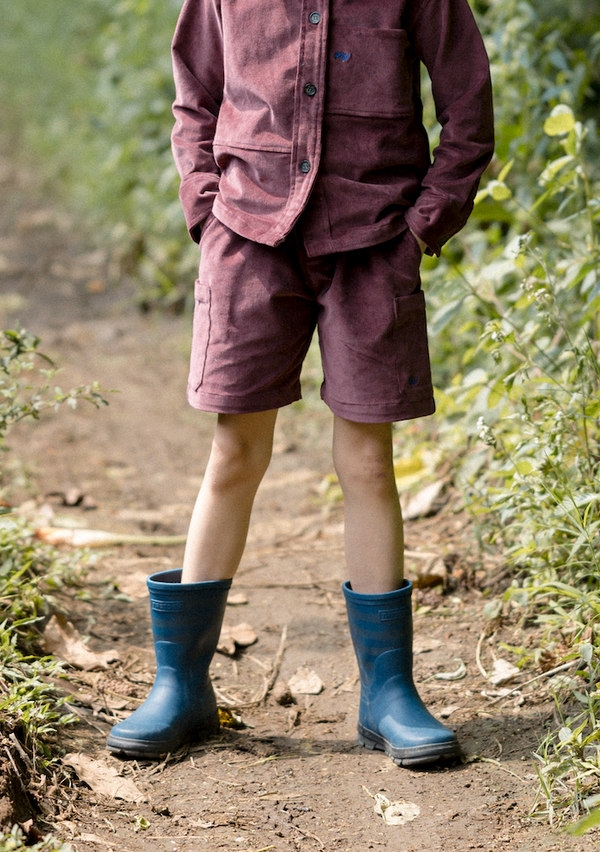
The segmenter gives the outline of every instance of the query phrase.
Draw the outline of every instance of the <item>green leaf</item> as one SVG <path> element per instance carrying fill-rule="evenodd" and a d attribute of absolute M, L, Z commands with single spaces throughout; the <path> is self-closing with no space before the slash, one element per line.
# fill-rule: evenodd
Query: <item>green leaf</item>
<path fill-rule="evenodd" d="M 542 185 L 545 185 L 551 182 L 558 174 L 562 170 L 568 165 L 575 162 L 574 158 L 568 154 L 549 162 L 540 176 L 539 180 Z M 565 179 L 566 175 L 563 175 L 563 179 Z"/>
<path fill-rule="evenodd" d="M 496 619 L 501 614 L 502 610 L 503 603 L 501 599 L 496 599 L 489 602 L 484 606 L 484 615 L 486 619 L 492 621 Z"/>
<path fill-rule="evenodd" d="M 586 492 L 566 497 L 557 505 L 556 510 L 557 514 L 563 516 L 570 514 L 583 506 L 585 506 L 600 499 L 600 494 L 592 492 Z"/>
<path fill-rule="evenodd" d="M 544 124 L 544 130 L 547 135 L 552 137 L 568 133 L 575 128 L 575 119 L 571 108 L 564 104 L 560 104 L 553 109 L 550 115 L 546 120 Z"/>
<path fill-rule="evenodd" d="M 600 825 L 600 808 L 598 808 L 590 813 L 590 814 L 582 818 L 573 825 L 568 828 L 566 832 L 571 835 L 578 836 L 582 835 L 596 826 Z"/>

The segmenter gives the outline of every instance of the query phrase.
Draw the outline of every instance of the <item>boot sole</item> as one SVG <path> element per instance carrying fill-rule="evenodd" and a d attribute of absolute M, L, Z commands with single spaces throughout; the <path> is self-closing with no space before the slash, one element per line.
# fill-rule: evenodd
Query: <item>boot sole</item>
<path fill-rule="evenodd" d="M 106 746 L 109 751 L 117 756 L 134 757 L 149 759 L 157 759 L 166 754 L 175 752 L 184 745 L 189 745 L 217 733 L 220 727 L 218 714 L 204 721 L 192 730 L 177 738 L 170 741 L 159 743 L 148 740 L 128 738 L 109 735 L 107 739 Z"/>
<path fill-rule="evenodd" d="M 461 754 L 460 746 L 457 740 L 445 743 L 431 744 L 406 748 L 397 748 L 379 735 L 359 725 L 358 730 L 358 744 L 370 750 L 382 750 L 399 766 L 411 766 L 429 764 L 460 758 Z"/>

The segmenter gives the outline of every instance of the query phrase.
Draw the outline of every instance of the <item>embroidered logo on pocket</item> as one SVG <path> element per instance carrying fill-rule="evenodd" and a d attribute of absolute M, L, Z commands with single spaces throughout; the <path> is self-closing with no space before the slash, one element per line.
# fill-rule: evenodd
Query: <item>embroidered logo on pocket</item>
<path fill-rule="evenodd" d="M 351 53 L 349 52 L 338 52 L 340 51 L 334 53 L 334 59 L 340 60 L 344 62 L 348 61 L 351 57 Z"/>

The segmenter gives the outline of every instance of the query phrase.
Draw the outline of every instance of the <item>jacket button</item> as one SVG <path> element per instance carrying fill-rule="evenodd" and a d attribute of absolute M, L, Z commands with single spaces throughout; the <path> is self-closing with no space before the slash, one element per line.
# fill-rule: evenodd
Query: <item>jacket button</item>
<path fill-rule="evenodd" d="M 315 11 L 309 15 L 309 19 L 311 23 L 315 25 L 319 24 L 321 17 L 320 13 L 319 13 Z"/>
<path fill-rule="evenodd" d="M 311 83 L 309 83 L 304 86 L 304 91 L 307 96 L 312 97 L 316 94 L 317 90 L 316 86 Z"/>
<path fill-rule="evenodd" d="M 307 160 L 302 160 L 300 164 L 300 169 L 303 173 L 307 173 L 310 171 L 311 165 L 309 161 Z"/>

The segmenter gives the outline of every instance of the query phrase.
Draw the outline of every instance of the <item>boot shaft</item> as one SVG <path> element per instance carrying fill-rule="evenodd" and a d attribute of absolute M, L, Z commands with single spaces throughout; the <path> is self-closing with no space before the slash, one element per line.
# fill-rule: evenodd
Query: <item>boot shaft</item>
<path fill-rule="evenodd" d="M 180 666 L 188 659 L 203 667 L 205 663 L 204 657 L 213 656 L 219 637 L 231 580 L 181 584 L 181 568 L 155 574 L 148 578 L 147 585 L 149 590 L 151 618 L 157 665 Z"/>
<path fill-rule="evenodd" d="M 401 674 L 412 682 L 412 641 L 413 637 L 411 599 L 412 584 L 405 580 L 401 589 L 383 594 L 360 594 L 353 591 L 348 581 L 344 584 L 343 589 L 346 601 L 350 631 L 360 672 L 361 683 L 368 688 L 375 679 L 379 681 Z"/>

